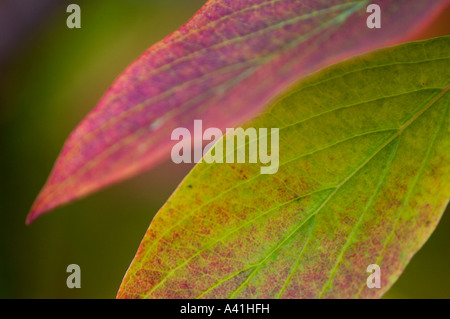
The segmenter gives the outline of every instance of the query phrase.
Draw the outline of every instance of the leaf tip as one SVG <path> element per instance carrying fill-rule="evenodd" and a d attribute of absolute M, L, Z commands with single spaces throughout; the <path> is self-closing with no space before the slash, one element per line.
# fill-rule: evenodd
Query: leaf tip
<path fill-rule="evenodd" d="M 33 203 L 25 221 L 26 225 L 30 225 L 31 224 L 38 218 L 44 214 L 49 212 L 61 204 L 58 202 L 49 201 L 47 197 L 46 198 L 47 192 L 47 188 L 45 185 L 44 187 L 38 195 Z"/>
<path fill-rule="evenodd" d="M 35 219 L 33 215 L 34 214 L 29 213 L 26 218 L 25 223 L 28 226 L 32 225 L 31 224 Z"/>
<path fill-rule="evenodd" d="M 46 210 L 39 209 L 38 202 L 40 198 L 40 196 L 38 196 L 35 202 L 32 206 L 26 218 L 25 222 L 27 226 L 31 225 L 39 216 L 46 212 Z"/>

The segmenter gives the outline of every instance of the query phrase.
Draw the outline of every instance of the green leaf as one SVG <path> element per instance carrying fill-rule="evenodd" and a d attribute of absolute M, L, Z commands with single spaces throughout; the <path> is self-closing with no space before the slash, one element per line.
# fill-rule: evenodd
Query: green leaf
<path fill-rule="evenodd" d="M 409 261 L 434 230 L 448 202 L 450 192 L 449 75 L 450 36 L 385 49 L 332 66 L 304 80 L 279 99 L 262 115 L 246 126 L 257 128 L 279 128 L 279 150 L 280 166 L 277 174 L 265 175 L 260 173 L 261 164 L 198 164 L 186 178 L 154 219 L 122 284 L 118 297 L 127 298 L 372 298 L 382 296 L 397 279 Z M 381 288 L 369 289 L 366 284 L 369 264 L 378 264 L 381 270 Z"/>

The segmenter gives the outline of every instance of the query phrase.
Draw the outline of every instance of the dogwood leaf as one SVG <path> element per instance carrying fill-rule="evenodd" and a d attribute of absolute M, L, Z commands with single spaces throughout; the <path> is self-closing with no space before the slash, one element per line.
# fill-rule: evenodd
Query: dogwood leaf
<path fill-rule="evenodd" d="M 118 297 L 123 298 L 373 298 L 382 296 L 397 279 L 409 261 L 434 230 L 448 202 L 450 191 L 450 92 L 450 36 L 381 50 L 334 65 L 305 79 L 272 104 L 265 113 L 246 126 L 256 128 L 279 128 L 279 171 L 273 175 L 259 173 L 261 164 L 198 163 L 155 217 L 123 281 Z M 366 283 L 368 275 L 367 266 L 377 264 L 381 271 L 381 288 L 369 289 Z"/>

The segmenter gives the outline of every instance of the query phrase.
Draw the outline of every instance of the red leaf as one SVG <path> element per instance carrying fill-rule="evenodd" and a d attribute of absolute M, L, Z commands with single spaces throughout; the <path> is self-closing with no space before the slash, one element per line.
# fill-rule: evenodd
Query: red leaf
<path fill-rule="evenodd" d="M 426 25 L 449 0 L 378 0 L 382 10 L 382 29 L 369 29 L 366 25 L 368 1 L 292 0 L 210 0 L 186 25 L 149 49 L 120 75 L 95 108 L 69 136 L 46 184 L 35 202 L 27 219 L 27 224 L 47 211 L 106 186 L 137 174 L 166 159 L 173 144 L 170 138 L 172 130 L 177 127 L 191 128 L 195 119 L 202 119 L 204 127 L 232 127 L 254 116 L 272 99 L 302 77 L 347 57 L 380 47 L 398 43 Z"/>

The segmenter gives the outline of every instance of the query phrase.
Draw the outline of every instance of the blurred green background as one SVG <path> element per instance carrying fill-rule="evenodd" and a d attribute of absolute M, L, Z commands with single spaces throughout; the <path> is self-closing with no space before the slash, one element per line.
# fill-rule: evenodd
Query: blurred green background
<path fill-rule="evenodd" d="M 155 214 L 190 168 L 168 162 L 136 178 L 111 187 L 41 218 L 31 226 L 25 226 L 25 218 L 32 203 L 44 183 L 65 140 L 71 131 L 95 105 L 117 75 L 151 45 L 180 27 L 202 6 L 205 0 L 96 0 L 84 1 L 40 0 L 0 0 L 0 298 L 113 298 L 146 230 Z M 447 213 L 430 239 L 409 265 L 403 275 L 385 297 L 391 298 L 450 298 L 450 214 Z M 450 10 L 446 9 L 431 27 L 417 38 L 426 38 L 450 33 Z M 82 29 L 67 29 L 66 24 L 66 8 L 69 3 L 81 4 Z M 66 285 L 66 267 L 73 263 L 81 265 L 81 289 L 68 289 Z M 11 2 L 20 3 L 20 11 L 10 11 Z"/>

